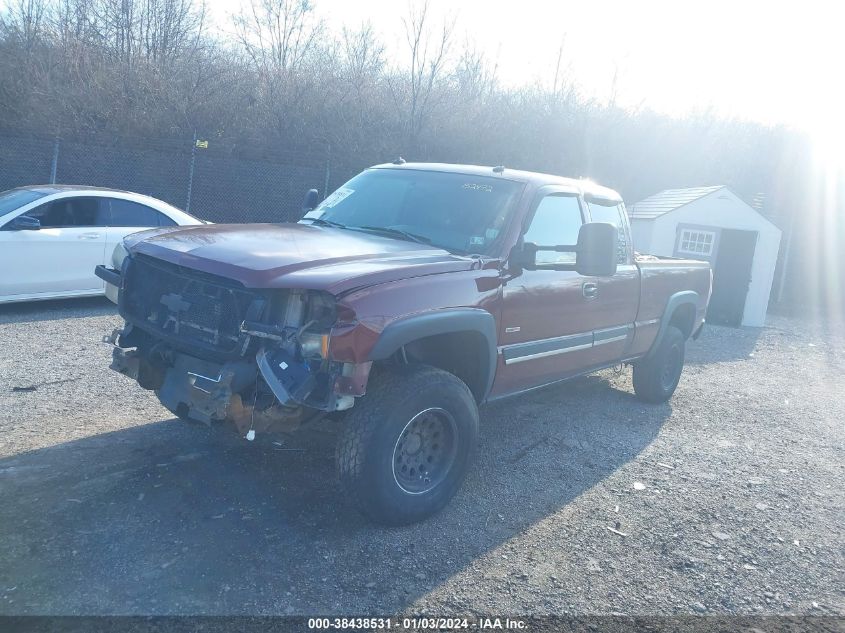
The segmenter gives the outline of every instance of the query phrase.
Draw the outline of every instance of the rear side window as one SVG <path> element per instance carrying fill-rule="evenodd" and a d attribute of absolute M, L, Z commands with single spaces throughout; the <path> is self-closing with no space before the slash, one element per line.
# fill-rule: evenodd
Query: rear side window
<path fill-rule="evenodd" d="M 588 205 L 592 222 L 612 223 L 617 229 L 617 264 L 628 264 L 628 237 L 625 229 L 626 225 L 622 216 L 625 212 L 622 204 L 615 204 L 610 206 L 602 205 L 589 200 Z"/>
<path fill-rule="evenodd" d="M 582 224 L 582 217 L 578 198 L 574 196 L 560 195 L 548 195 L 542 199 L 538 205 L 530 225 L 524 237 L 524 241 L 543 246 L 573 245 L 577 244 L 579 231 Z M 553 263 L 570 264 L 575 262 L 575 254 L 571 252 L 567 253 L 561 253 L 550 251 L 537 251 L 537 263 L 549 264 Z"/>
<path fill-rule="evenodd" d="M 148 227 L 169 226 L 175 224 L 174 222 L 156 210 L 145 205 L 131 201 L 120 199 L 110 199 L 109 201 L 111 208 L 111 217 L 110 226 L 117 227 Z"/>
<path fill-rule="evenodd" d="M 25 215 L 39 220 L 42 228 L 83 227 L 104 227 L 108 225 L 107 218 L 107 210 L 99 197 L 64 198 L 42 205 L 26 213 Z"/>

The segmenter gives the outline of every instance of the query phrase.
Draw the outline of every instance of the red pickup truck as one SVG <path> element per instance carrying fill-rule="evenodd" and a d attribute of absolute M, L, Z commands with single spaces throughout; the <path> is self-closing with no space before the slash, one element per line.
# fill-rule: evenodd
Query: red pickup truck
<path fill-rule="evenodd" d="M 478 440 L 478 405 L 610 366 L 632 364 L 635 394 L 650 403 L 670 399 L 682 372 L 685 342 L 701 330 L 712 285 L 708 263 L 635 255 L 623 201 L 616 192 L 587 181 L 495 167 L 397 162 L 366 169 L 318 204 L 315 190 L 308 193 L 303 220 L 290 224 L 213 225 L 159 228 L 129 236 L 115 251 L 112 268 L 98 267 L 126 324 L 106 339 L 114 345 L 112 367 L 153 391 L 176 416 L 210 423 L 229 421 L 250 441 L 258 433 L 293 430 L 324 416 L 337 420 L 340 430 L 336 454 L 340 480 L 350 499 L 369 519 L 392 525 L 421 520 L 442 508 L 460 487 Z"/>

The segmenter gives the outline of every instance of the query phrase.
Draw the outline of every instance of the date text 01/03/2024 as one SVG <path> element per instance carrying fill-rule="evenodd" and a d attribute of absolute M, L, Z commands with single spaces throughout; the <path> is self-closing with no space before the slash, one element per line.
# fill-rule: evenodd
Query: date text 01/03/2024
<path fill-rule="evenodd" d="M 314 630 L 334 630 L 353 629 L 376 630 L 380 629 L 413 630 L 473 629 L 486 630 L 522 630 L 527 626 L 524 620 L 507 618 L 489 617 L 483 617 L 474 619 L 464 618 L 439 618 L 435 617 L 401 618 L 359 617 L 355 618 L 308 618 L 308 628 Z"/>

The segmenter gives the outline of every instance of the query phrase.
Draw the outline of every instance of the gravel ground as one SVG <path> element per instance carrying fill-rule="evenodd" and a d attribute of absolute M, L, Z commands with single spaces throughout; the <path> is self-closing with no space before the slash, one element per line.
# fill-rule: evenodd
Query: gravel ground
<path fill-rule="evenodd" d="M 845 343 L 841 330 L 778 317 L 764 330 L 708 327 L 699 341 L 689 343 L 686 373 L 672 401 L 657 407 L 633 400 L 629 371 L 601 373 L 483 408 L 479 459 L 458 496 L 444 512 L 423 524 L 394 530 L 370 526 L 347 506 L 334 484 L 332 428 L 326 426 L 284 441 L 247 443 L 229 432 L 174 420 L 151 394 L 107 369 L 110 349 L 98 341 L 120 322 L 109 303 L 95 300 L 0 307 L 0 614 L 383 614 L 396 612 L 530 614 L 845 614 L 843 446 Z"/>

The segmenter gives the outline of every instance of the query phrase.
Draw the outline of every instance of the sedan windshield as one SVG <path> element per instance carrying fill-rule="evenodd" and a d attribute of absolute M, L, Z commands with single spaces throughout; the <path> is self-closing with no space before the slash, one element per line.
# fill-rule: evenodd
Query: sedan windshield
<path fill-rule="evenodd" d="M 317 208 L 306 214 L 304 220 L 382 234 L 413 242 L 428 243 L 454 252 L 486 254 L 498 236 L 513 205 L 522 189 L 524 184 L 501 178 L 442 172 L 404 169 L 372 169 L 358 175 L 325 199 Z"/>
<path fill-rule="evenodd" d="M 5 191 L 0 194 L 0 217 L 9 213 L 31 202 L 47 195 L 49 192 L 20 188 Z"/>

